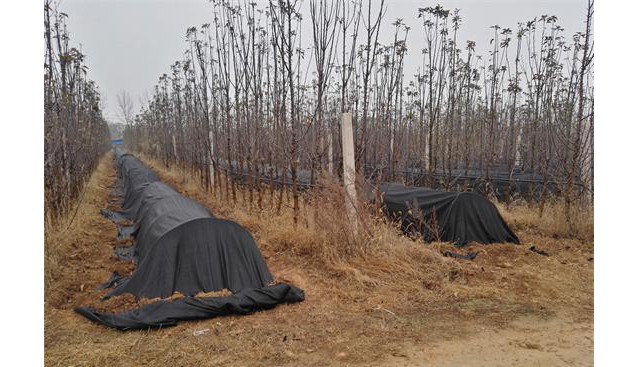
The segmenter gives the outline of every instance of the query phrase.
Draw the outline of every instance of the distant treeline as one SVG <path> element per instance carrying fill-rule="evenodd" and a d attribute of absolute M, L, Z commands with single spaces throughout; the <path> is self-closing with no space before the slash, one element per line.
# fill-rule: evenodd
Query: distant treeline
<path fill-rule="evenodd" d="M 593 138 L 594 108 L 592 19 L 593 1 L 584 9 L 573 9 L 585 14 L 582 32 L 566 36 L 555 16 L 543 15 L 509 28 L 495 25 L 488 55 L 477 55 L 474 41 L 458 40 L 457 33 L 462 23 L 460 11 L 439 7 L 415 8 L 414 31 L 402 19 L 393 20 L 393 42 L 379 44 L 379 34 L 387 6 L 384 1 L 313 1 L 309 3 L 310 14 L 301 14 L 301 1 L 272 0 L 263 8 L 248 1 L 212 0 L 212 23 L 187 29 L 185 56 L 160 77 L 150 101 L 125 132 L 125 141 L 129 147 L 193 170 L 212 191 L 234 195 L 234 185 L 222 185 L 219 167 L 249 173 L 249 182 L 257 183 L 267 167 L 280 167 L 285 181 L 290 179 L 296 210 L 299 170 L 309 171 L 313 183 L 320 171 L 337 172 L 341 161 L 340 116 L 343 111 L 354 113 L 357 170 L 375 166 L 385 180 L 401 180 L 404 171 L 417 169 L 440 181 L 457 182 L 459 177 L 479 172 L 482 181 L 522 174 L 540 178 L 530 185 L 542 207 L 552 186 L 558 181 L 568 217 L 575 204 L 588 206 L 593 196 Z M 422 65 L 415 75 L 405 75 L 404 66 L 407 47 L 422 50 Z M 408 31 L 422 33 L 421 43 L 412 46 L 406 43 Z M 301 36 L 302 22 L 312 22 L 312 33 Z"/>
<path fill-rule="evenodd" d="M 96 167 L 100 155 L 109 149 L 109 130 L 101 112 L 100 97 L 94 82 L 87 79 L 87 68 L 83 62 L 84 56 L 78 49 L 69 46 L 69 33 L 65 23 L 66 13 L 58 12 L 52 5 L 52 0 L 44 2 L 44 100 L 44 149 L 45 163 L 44 167 L 45 185 L 45 222 L 54 222 L 61 216 L 68 213 L 74 200 L 78 198 L 85 182 Z"/>

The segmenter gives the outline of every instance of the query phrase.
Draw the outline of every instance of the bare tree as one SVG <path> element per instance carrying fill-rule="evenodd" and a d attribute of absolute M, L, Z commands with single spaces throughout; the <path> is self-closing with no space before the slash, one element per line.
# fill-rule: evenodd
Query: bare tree
<path fill-rule="evenodd" d="M 362 72 L 363 106 L 361 126 L 357 147 L 358 151 L 356 157 L 357 167 L 360 171 L 366 165 L 368 138 L 368 111 L 370 103 L 369 90 L 372 73 L 377 57 L 378 40 L 381 22 L 386 11 L 385 1 L 381 0 L 376 17 L 372 18 L 372 1 L 368 0 L 367 15 L 363 20 L 365 35 L 365 43 L 362 50 L 360 50 L 361 56 L 365 55 L 362 62 L 364 67 Z"/>
<path fill-rule="evenodd" d="M 117 93 L 116 97 L 117 99 L 118 113 L 117 117 L 120 122 L 126 125 L 129 125 L 133 123 L 134 115 L 134 110 L 135 106 L 133 101 L 129 93 L 124 90 L 122 90 Z"/>
<path fill-rule="evenodd" d="M 314 183 L 315 171 L 324 153 L 323 136 L 322 134 L 324 122 L 324 107 L 326 96 L 327 83 L 331 75 L 334 65 L 334 60 L 336 56 L 336 41 L 337 21 L 340 10 L 339 2 L 331 2 L 330 4 L 325 0 L 311 0 L 310 5 L 312 27 L 313 29 L 314 56 L 317 75 L 316 82 L 316 106 L 314 116 L 314 121 L 312 133 L 315 146 L 315 151 L 311 159 L 312 164 L 311 171 L 311 182 Z M 330 134 L 330 144 L 332 144 L 332 135 Z M 332 131 L 331 127 L 328 131 Z"/>
<path fill-rule="evenodd" d="M 214 22 L 188 30 L 185 57 L 171 67 L 171 75 L 162 75 L 152 97 L 148 98 L 127 134 L 131 146 L 189 169 L 206 185 L 216 186 L 227 200 L 237 201 L 236 185 L 247 185 L 240 195 L 252 205 L 256 191 L 258 208 L 262 209 L 262 185 L 268 185 L 271 205 L 278 211 L 286 205 L 293 209 L 295 221 L 299 219 L 303 188 L 317 185 L 315 172 L 323 167 L 327 150 L 329 168 L 333 158 L 330 141 L 340 133 L 333 125 L 343 111 L 353 111 L 358 171 L 393 181 L 400 172 L 406 182 L 448 189 L 472 188 L 506 197 L 521 195 L 542 212 L 545 201 L 552 194 L 565 196 L 568 209 L 583 198 L 593 174 L 593 43 L 590 35 L 591 5 L 586 28 L 569 42 L 554 16 L 545 15 L 520 23 L 515 36 L 509 27 L 494 26 L 489 55 L 478 54 L 475 41 L 459 41 L 460 13 L 437 6 L 417 9 L 423 27 L 420 44 L 407 45 L 408 21 L 394 21 L 394 38 L 386 45 L 379 43 L 386 3 L 369 1 L 365 10 L 360 1 L 342 3 L 314 0 L 310 3 L 310 17 L 302 18 L 300 1 L 272 0 L 262 9 L 256 3 L 228 0 L 214 0 Z M 409 47 L 422 49 L 422 65 L 414 76 L 404 75 L 404 58 Z M 312 35 L 302 40 L 303 20 L 311 22 Z M 59 73 L 59 80 L 68 79 L 69 73 Z"/>
<path fill-rule="evenodd" d="M 84 55 L 77 49 L 69 45 L 69 35 L 66 25 L 67 14 L 56 11 L 51 1 L 44 1 L 44 38 L 45 44 L 44 65 L 44 148 L 45 222 L 55 224 L 59 218 L 68 213 L 79 196 L 87 179 L 97 165 L 99 157 L 109 149 L 109 132 L 106 120 L 102 117 L 102 105 L 96 84 L 87 78 L 87 68 L 84 62 Z"/>

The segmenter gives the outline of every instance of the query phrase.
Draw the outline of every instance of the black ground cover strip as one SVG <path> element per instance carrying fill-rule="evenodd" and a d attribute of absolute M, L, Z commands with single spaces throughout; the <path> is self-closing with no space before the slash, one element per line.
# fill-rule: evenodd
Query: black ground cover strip
<path fill-rule="evenodd" d="M 135 157 L 116 148 L 115 157 L 120 181 L 113 193 L 121 196 L 121 211 L 102 209 L 102 214 L 113 221 L 118 227 L 118 239 L 134 238 L 135 242 L 131 247 L 118 247 L 115 254 L 119 259 L 135 261 L 136 267 L 132 275 L 126 279 L 115 272 L 102 289 L 111 289 L 105 298 L 131 293 L 137 298 L 168 298 L 176 292 L 182 293 L 186 298 L 169 301 L 160 301 L 129 311 L 113 314 L 102 313 L 86 307 L 75 308 L 75 311 L 93 321 L 121 330 L 140 329 L 173 326 L 180 320 L 190 320 L 237 314 L 243 315 L 272 308 L 279 304 L 304 301 L 304 291 L 289 284 L 273 284 L 273 278 L 257 245 L 252 237 L 245 229 L 235 222 L 215 218 L 200 204 L 183 196 L 159 180 L 158 176 Z M 194 298 L 198 293 L 220 291 L 226 289 L 234 294 L 228 297 Z"/>

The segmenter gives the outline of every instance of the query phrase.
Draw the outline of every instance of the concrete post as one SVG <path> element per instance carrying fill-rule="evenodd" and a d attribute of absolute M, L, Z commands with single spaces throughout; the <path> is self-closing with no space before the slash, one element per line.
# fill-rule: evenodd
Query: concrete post
<path fill-rule="evenodd" d="M 178 159 L 177 154 L 177 148 L 176 137 L 174 133 L 173 132 L 172 139 L 172 145 L 175 162 L 172 163 L 177 163 Z"/>
<path fill-rule="evenodd" d="M 345 204 L 348 217 L 352 227 L 353 234 L 356 236 L 357 232 L 357 211 L 356 204 L 357 200 L 355 180 L 355 173 L 354 144 L 352 124 L 352 113 L 342 113 L 342 134 L 343 156 L 343 167 L 344 187 L 346 192 L 345 199 Z"/>

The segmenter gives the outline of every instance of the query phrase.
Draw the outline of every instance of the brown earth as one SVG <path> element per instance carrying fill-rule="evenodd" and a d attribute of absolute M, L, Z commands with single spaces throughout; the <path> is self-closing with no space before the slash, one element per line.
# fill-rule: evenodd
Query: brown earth
<path fill-rule="evenodd" d="M 347 248 L 346 255 L 333 253 L 334 238 L 318 229 L 312 218 L 331 232 L 337 231 L 320 207 L 307 205 L 305 212 L 317 211 L 304 224 L 292 226 L 288 211 L 279 214 L 247 204 L 246 192 L 238 193 L 238 202 L 232 205 L 218 192 L 215 197 L 178 170 L 168 170 L 151 160 L 146 160 L 167 183 L 210 208 L 215 215 L 235 220 L 251 231 L 265 256 L 270 270 L 278 280 L 289 282 L 305 290 L 306 301 L 247 316 L 231 316 L 195 322 L 183 322 L 173 328 L 151 331 L 120 332 L 92 323 L 72 311 L 74 307 L 94 304 L 103 293 L 96 289 L 116 270 L 125 276 L 133 270 L 131 265 L 117 260 L 112 251 L 118 245 L 115 226 L 100 215 L 100 209 L 106 207 L 115 178 L 111 155 L 107 155 L 91 178 L 73 222 L 46 229 L 45 258 L 45 364 L 51 366 L 89 365 L 95 366 L 170 365 L 386 365 L 409 366 L 431 365 L 490 366 L 497 365 L 550 366 L 593 365 L 593 240 L 566 238 L 525 223 L 519 209 L 505 212 L 504 217 L 512 223 L 523 244 L 519 246 L 506 245 L 472 246 L 480 253 L 473 262 L 442 257 L 441 250 L 452 248 L 443 244 L 424 245 L 401 236 L 392 226 L 382 222 L 365 226 L 369 241 L 363 255 L 357 255 L 357 248 Z M 527 251 L 532 244 L 551 255 L 543 256 Z"/>

